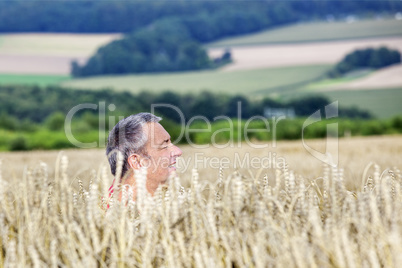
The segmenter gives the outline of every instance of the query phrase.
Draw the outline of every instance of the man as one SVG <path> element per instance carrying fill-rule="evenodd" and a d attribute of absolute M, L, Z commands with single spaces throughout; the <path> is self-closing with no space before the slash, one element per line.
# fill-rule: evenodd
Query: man
<path fill-rule="evenodd" d="M 134 170 L 146 167 L 147 173 L 146 188 L 152 196 L 160 184 L 164 184 L 167 180 L 172 172 L 176 170 L 176 158 L 182 155 L 182 151 L 171 142 L 171 138 L 167 131 L 159 124 L 161 118 L 149 113 L 140 113 L 128 117 L 118 122 L 114 128 L 110 131 L 106 151 L 111 169 L 112 174 L 120 179 L 120 184 L 133 186 L 135 200 L 135 185 Z M 121 173 L 117 174 L 119 170 L 119 166 L 118 156 L 119 152 L 122 157 L 120 164 Z M 113 184 L 110 190 L 113 192 Z M 121 192 L 119 198 L 121 200 Z"/>

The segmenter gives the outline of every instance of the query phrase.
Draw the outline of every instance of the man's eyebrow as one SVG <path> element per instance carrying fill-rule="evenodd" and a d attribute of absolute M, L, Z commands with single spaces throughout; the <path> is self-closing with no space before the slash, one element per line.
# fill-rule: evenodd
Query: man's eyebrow
<path fill-rule="evenodd" d="M 161 144 L 168 143 L 170 141 L 170 137 L 164 140 L 163 141 Z"/>

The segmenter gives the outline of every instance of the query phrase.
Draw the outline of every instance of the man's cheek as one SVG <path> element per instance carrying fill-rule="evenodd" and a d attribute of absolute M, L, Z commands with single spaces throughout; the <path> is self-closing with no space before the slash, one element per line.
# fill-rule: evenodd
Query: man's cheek
<path fill-rule="evenodd" d="M 170 163 L 169 159 L 164 157 L 159 159 L 161 160 L 160 162 L 160 166 L 165 169 L 169 167 Z"/>
<path fill-rule="evenodd" d="M 151 164 L 151 160 L 149 159 L 142 159 L 140 163 L 141 166 L 146 168 L 150 168 Z"/>

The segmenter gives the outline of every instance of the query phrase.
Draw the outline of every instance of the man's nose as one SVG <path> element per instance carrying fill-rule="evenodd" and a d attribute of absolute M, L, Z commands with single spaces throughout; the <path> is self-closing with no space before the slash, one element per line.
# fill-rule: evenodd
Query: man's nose
<path fill-rule="evenodd" d="M 180 148 L 175 145 L 174 144 L 171 154 L 173 157 L 180 157 L 182 154 L 182 152 Z"/>

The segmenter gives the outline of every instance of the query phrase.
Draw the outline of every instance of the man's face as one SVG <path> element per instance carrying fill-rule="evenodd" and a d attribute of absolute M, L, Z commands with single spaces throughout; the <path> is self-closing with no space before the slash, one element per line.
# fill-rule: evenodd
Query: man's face
<path fill-rule="evenodd" d="M 164 184 L 167 180 L 172 172 L 176 170 L 176 158 L 182 155 L 182 151 L 176 146 L 172 144 L 169 133 L 158 123 L 148 123 L 143 126 L 143 130 L 148 139 L 145 147 L 148 157 L 143 157 L 143 165 L 147 167 L 147 183 L 148 189 L 156 189 L 159 184 Z"/>

